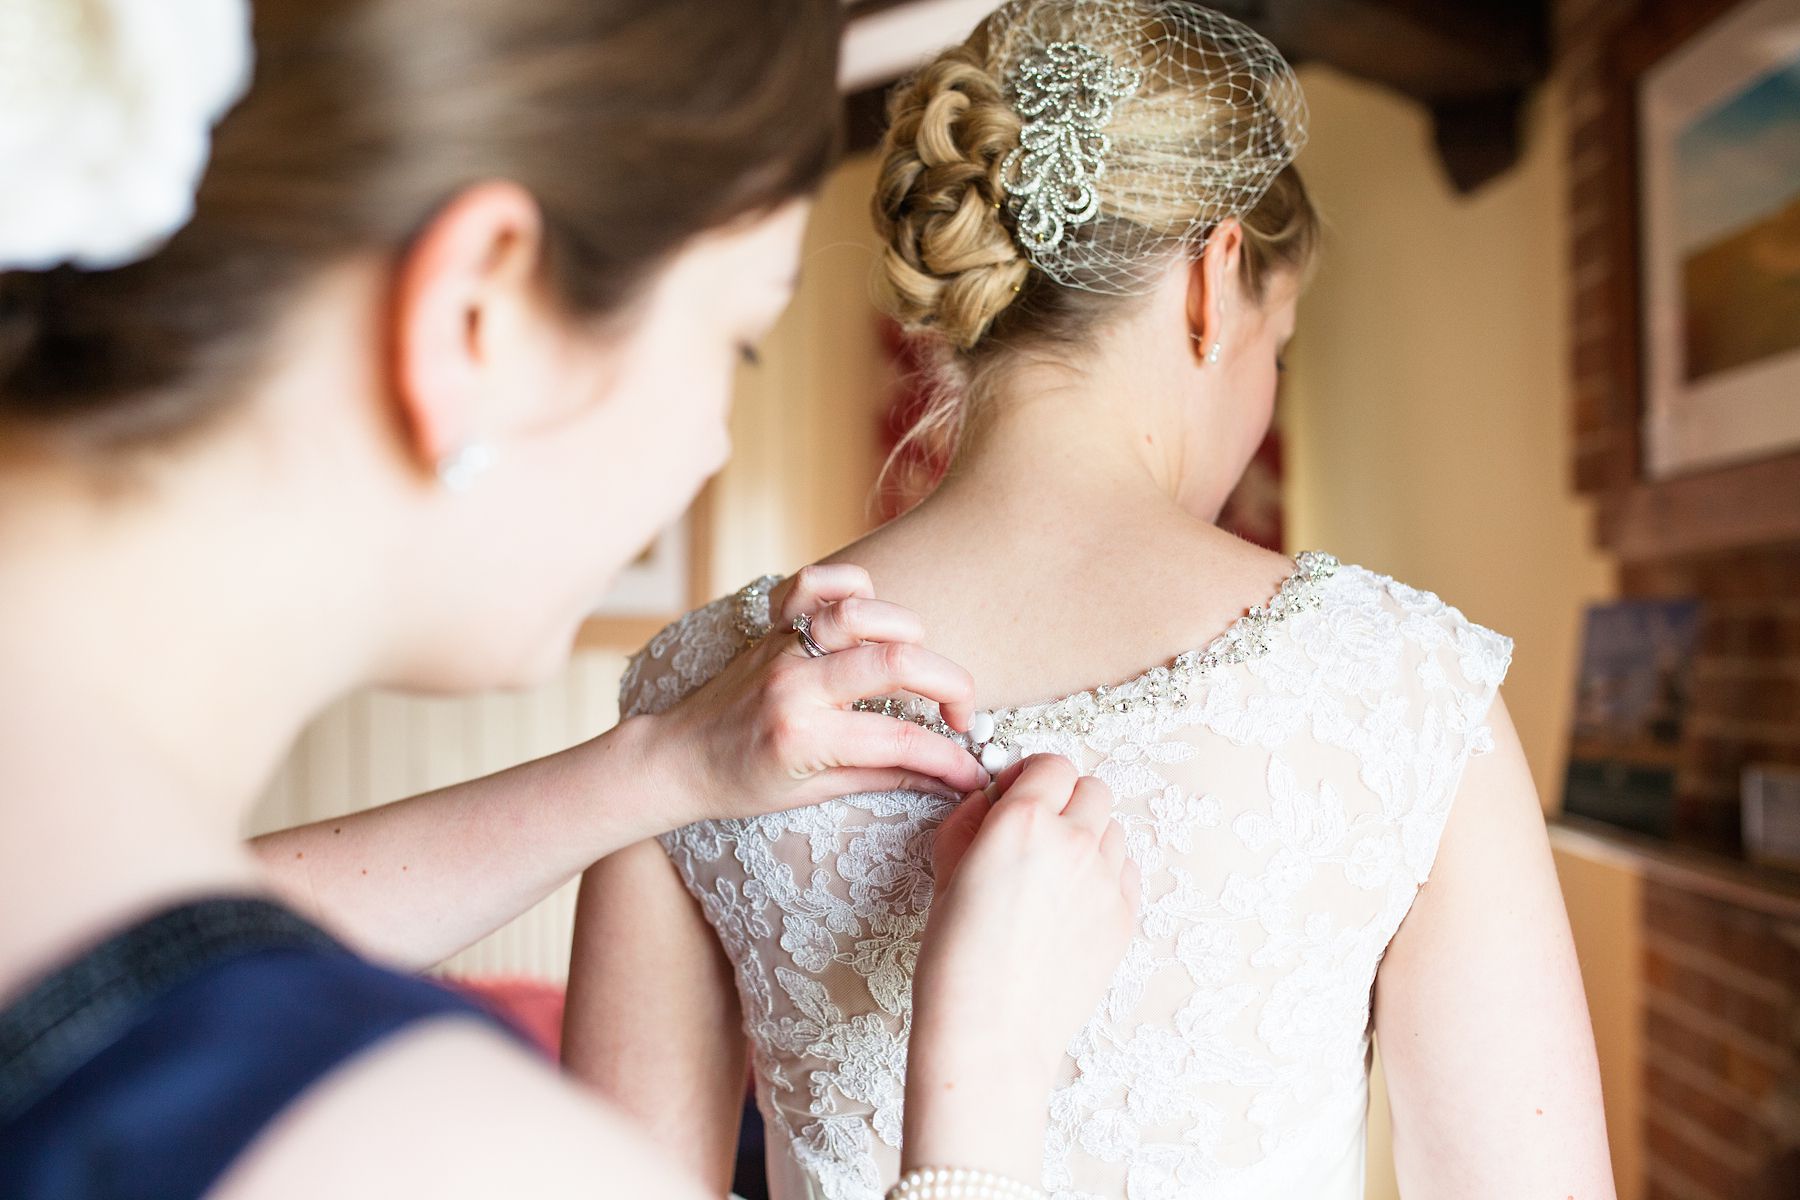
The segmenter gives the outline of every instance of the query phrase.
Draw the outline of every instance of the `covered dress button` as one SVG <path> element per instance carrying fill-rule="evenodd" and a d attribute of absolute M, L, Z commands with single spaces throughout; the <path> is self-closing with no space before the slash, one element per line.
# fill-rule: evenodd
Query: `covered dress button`
<path fill-rule="evenodd" d="M 980 755 L 981 766 L 992 775 L 999 774 L 1009 763 L 1010 755 L 1005 747 L 992 743 L 983 746 Z"/>

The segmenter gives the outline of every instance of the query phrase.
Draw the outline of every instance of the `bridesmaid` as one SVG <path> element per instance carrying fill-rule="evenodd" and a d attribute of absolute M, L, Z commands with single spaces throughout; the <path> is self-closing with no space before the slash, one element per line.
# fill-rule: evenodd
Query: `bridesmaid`
<path fill-rule="evenodd" d="M 1134 889 L 1102 789 L 1049 759 L 995 782 L 948 739 L 846 707 L 854 698 L 906 688 L 969 720 L 972 680 L 924 647 L 917 617 L 878 599 L 855 567 L 804 572 L 778 599 L 782 620 L 810 613 L 815 648 L 786 632 L 749 648 L 715 684 L 663 716 L 637 719 L 567 753 L 480 781 L 243 847 L 236 834 L 252 801 L 307 721 L 344 692 L 370 684 L 444 693 L 533 683 L 553 673 L 613 576 L 725 460 L 729 378 L 788 302 L 808 203 L 835 149 L 837 6 L 824 0 L 260 0 L 164 0 L 153 21 L 139 0 L 9 0 L 0 21 L 10 89 L 33 100 L 0 111 L 0 833 L 0 1193 L 9 1197 L 699 1195 L 682 1164 L 663 1163 L 617 1115 L 580 1096 L 463 1000 L 390 968 L 428 965 L 497 927 L 599 856 L 692 819 L 740 815 L 744 796 L 792 806 L 849 790 L 904 785 L 970 793 L 941 851 L 950 877 L 920 967 L 914 1161 L 988 1170 L 1017 1158 L 1004 1115 L 1044 1104 L 1037 1079 L 1092 1003 L 1124 945 Z M 1002 1036 L 955 1019 L 978 1001 L 1054 995 Z"/>

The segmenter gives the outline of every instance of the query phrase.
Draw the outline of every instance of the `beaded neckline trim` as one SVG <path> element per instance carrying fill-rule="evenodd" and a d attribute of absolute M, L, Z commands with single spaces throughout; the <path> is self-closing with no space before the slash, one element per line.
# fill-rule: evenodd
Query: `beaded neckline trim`
<path fill-rule="evenodd" d="M 1196 684 L 1217 666 L 1247 661 L 1268 654 L 1272 628 L 1295 614 L 1319 607 L 1322 584 L 1338 570 L 1339 560 L 1323 551 L 1304 551 L 1295 556 L 1295 567 L 1269 601 L 1251 608 L 1201 649 L 1191 650 L 1122 683 L 1101 686 L 1042 703 L 978 712 L 969 734 L 959 733 L 941 719 L 933 702 L 890 698 L 857 701 L 855 708 L 908 720 L 955 740 L 980 757 L 990 772 L 1005 768 L 1017 741 L 1023 735 L 1042 732 L 1091 733 L 1099 721 L 1108 716 L 1171 712 L 1187 704 Z M 737 624 L 747 637 L 762 637 L 769 631 L 768 592 L 778 578 L 770 575 L 747 586 L 738 595 Z"/>

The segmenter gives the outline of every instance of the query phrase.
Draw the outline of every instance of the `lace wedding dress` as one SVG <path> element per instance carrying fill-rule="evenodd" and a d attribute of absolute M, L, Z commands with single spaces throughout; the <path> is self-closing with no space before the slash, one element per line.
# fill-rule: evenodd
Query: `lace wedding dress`
<path fill-rule="evenodd" d="M 970 747 L 995 765 L 1033 752 L 1059 752 L 1108 783 L 1145 885 L 1140 927 L 1096 1014 L 1074 1039 L 1051 1107 L 1041 1183 L 1059 1200 L 1361 1196 L 1363 1185 L 1371 989 L 1381 957 L 1428 873 L 1466 761 L 1493 745 L 1485 717 L 1510 662 L 1512 643 L 1428 593 L 1310 551 L 1271 600 L 1240 618 L 1210 644 L 1123 684 L 994 714 L 987 745 Z M 779 1200 L 877 1200 L 897 1174 L 912 969 L 932 892 L 930 839 L 951 802 L 909 792 L 855 795 L 785 814 L 692 824 L 662 841 L 733 962 L 767 1135 L 772 1194 Z M 744 646 L 743 618 L 767 628 L 767 578 L 666 628 L 631 662 L 621 693 L 627 714 L 660 710 L 709 678 Z M 916 700 L 889 710 L 931 725 L 936 713 Z"/>

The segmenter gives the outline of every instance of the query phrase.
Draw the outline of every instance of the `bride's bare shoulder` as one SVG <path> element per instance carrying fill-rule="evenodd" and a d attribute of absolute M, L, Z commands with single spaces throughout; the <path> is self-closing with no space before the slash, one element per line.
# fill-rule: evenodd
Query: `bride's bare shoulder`
<path fill-rule="evenodd" d="M 1195 521 L 1171 530 L 1159 553 L 1146 555 L 1147 560 L 1163 564 L 1169 572 L 1171 587 L 1178 592 L 1184 587 L 1198 590 L 1205 595 L 1224 593 L 1240 596 L 1261 596 L 1273 593 L 1296 569 L 1295 557 L 1253 543 L 1215 526 Z"/>
<path fill-rule="evenodd" d="M 1183 651 L 1204 646 L 1249 609 L 1270 600 L 1296 571 L 1295 559 L 1245 541 L 1212 525 L 1175 513 L 1110 524 L 1047 523 L 1037 528 L 986 531 L 965 520 L 899 521 L 829 556 L 827 561 L 853 562 L 870 571 L 878 594 L 921 614 L 933 648 L 965 666 L 982 682 L 982 703 L 1024 703 L 1130 677 Z"/>
<path fill-rule="evenodd" d="M 913 581 L 963 569 L 977 577 L 985 570 L 1026 581 L 1032 580 L 1034 563 L 1045 573 L 1063 572 L 1074 566 L 1106 568 L 1113 577 L 1134 582 L 1160 582 L 1163 594 L 1178 598 L 1278 585 L 1296 568 L 1292 557 L 1259 546 L 1211 524 L 1171 510 L 1086 530 L 1067 526 L 988 533 L 959 520 L 902 518 L 881 527 L 819 560 L 854 563 L 871 571 L 879 590 L 884 582 L 909 591 Z"/>

